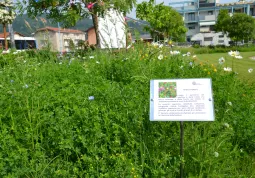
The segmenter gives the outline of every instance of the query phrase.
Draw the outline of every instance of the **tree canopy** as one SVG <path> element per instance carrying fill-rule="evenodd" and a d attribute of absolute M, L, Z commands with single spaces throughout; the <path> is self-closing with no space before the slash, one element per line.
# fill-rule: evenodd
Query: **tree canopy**
<path fill-rule="evenodd" d="M 136 3 L 136 0 L 46 0 L 48 1 L 42 0 L 22 0 L 22 2 L 19 2 L 19 8 L 20 12 L 26 11 L 29 17 L 34 17 L 39 15 L 46 14 L 46 17 L 53 20 L 55 22 L 60 22 L 61 26 L 68 27 L 74 26 L 77 22 L 85 17 L 92 16 L 94 27 L 96 32 L 96 36 L 97 44 L 100 44 L 98 28 L 98 16 L 103 16 L 105 11 L 109 9 L 109 8 L 113 8 L 123 13 L 124 15 L 131 10 Z"/>
<path fill-rule="evenodd" d="M 226 33 L 231 39 L 235 41 L 246 40 L 250 40 L 250 39 L 254 38 L 255 27 L 254 18 L 244 13 L 234 13 L 231 17 L 228 13 L 228 10 L 220 10 L 220 11 L 215 27 L 216 31 L 220 31 Z"/>
<path fill-rule="evenodd" d="M 34 17 L 39 15 L 46 14 L 47 18 L 53 19 L 57 22 L 61 22 L 62 25 L 66 27 L 74 26 L 77 22 L 77 21 L 94 14 L 95 15 L 103 15 L 105 10 L 111 7 L 113 7 L 118 10 L 125 14 L 131 10 L 135 4 L 137 0 L 69 0 L 46 0 L 48 1 L 40 0 L 22 0 L 22 2 L 19 2 L 20 12 L 25 11 L 30 17 Z"/>
<path fill-rule="evenodd" d="M 152 0 L 148 2 L 141 2 L 143 3 L 137 5 L 136 13 L 138 18 L 142 20 L 145 20 L 150 23 L 150 26 L 147 26 L 147 29 L 154 37 L 157 36 L 165 38 L 170 38 L 174 40 L 179 40 L 183 37 L 187 30 L 184 24 L 182 16 L 175 10 L 170 7 L 171 6 L 166 6 L 162 3 L 155 5 Z"/>
<path fill-rule="evenodd" d="M 217 18 L 217 21 L 215 26 L 215 30 L 220 32 L 227 33 L 228 31 L 228 24 L 230 24 L 231 19 L 229 13 L 227 9 L 221 9 Z"/>
<path fill-rule="evenodd" d="M 15 18 L 15 14 L 13 4 L 10 0 L 3 0 L 5 1 L 1 1 L 0 4 L 0 23 L 3 24 L 11 24 L 12 22 Z"/>

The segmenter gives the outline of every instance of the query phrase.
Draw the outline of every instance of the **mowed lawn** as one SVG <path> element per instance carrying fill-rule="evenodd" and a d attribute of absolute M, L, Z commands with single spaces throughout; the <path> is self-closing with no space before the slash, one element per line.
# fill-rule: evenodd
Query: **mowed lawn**
<path fill-rule="evenodd" d="M 255 82 L 255 51 L 253 52 L 240 52 L 240 55 L 244 58 L 242 59 L 237 59 L 232 57 L 227 54 L 229 53 L 223 53 L 203 54 L 198 54 L 197 56 L 197 60 L 196 60 L 199 64 L 200 62 L 205 63 L 214 64 L 215 66 L 224 68 L 225 67 L 230 67 L 235 72 L 237 72 L 240 79 L 249 80 L 247 81 Z M 220 57 L 224 57 L 225 61 L 225 63 L 221 65 L 219 63 L 219 58 L 222 58 Z M 252 68 L 253 70 L 254 71 L 250 73 L 249 74 L 248 69 Z M 251 59 L 251 57 L 254 57 L 254 59 Z"/>

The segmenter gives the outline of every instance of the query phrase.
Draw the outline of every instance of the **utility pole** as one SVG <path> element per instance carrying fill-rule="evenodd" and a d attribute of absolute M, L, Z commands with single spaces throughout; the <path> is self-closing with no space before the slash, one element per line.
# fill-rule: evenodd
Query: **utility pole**
<path fill-rule="evenodd" d="M 58 33 L 59 39 L 59 43 L 60 49 L 59 47 L 61 57 L 63 53 L 62 54 L 63 49 L 61 48 L 63 48 L 62 39 L 62 35 L 60 33 L 60 25 L 58 21 Z"/>
<path fill-rule="evenodd" d="M 16 48 L 15 45 L 14 33 L 12 24 L 8 24 L 9 33 L 10 39 L 11 48 Z"/>

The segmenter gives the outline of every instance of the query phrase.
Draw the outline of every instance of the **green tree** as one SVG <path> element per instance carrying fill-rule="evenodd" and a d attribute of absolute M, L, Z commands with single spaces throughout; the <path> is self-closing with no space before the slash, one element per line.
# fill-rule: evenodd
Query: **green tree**
<path fill-rule="evenodd" d="M 150 25 L 146 27 L 146 30 L 150 32 L 153 37 L 159 36 L 157 37 L 161 38 L 170 38 L 177 41 L 183 38 L 183 36 L 186 32 L 187 30 L 184 24 L 182 16 L 175 10 L 168 6 L 163 5 L 163 3 L 162 3 L 155 5 L 152 0 L 148 1 L 150 2 L 141 2 L 143 3 L 137 5 L 136 13 L 138 18 L 142 20 L 146 20 Z"/>
<path fill-rule="evenodd" d="M 242 13 L 236 13 L 231 17 L 231 21 L 228 33 L 229 33 L 229 37 L 235 41 L 245 40 L 249 40 L 254 38 L 255 27 L 254 18 L 246 14 Z"/>
<path fill-rule="evenodd" d="M 22 12 L 26 11 L 30 17 L 34 17 L 39 15 L 46 14 L 46 17 L 52 19 L 56 22 L 61 22 L 62 26 L 69 27 L 74 26 L 77 22 L 85 17 L 92 16 L 94 26 L 96 33 L 97 44 L 100 44 L 99 38 L 98 27 L 98 17 L 103 16 L 105 11 L 112 7 L 117 10 L 125 14 L 130 11 L 136 3 L 136 0 L 69 0 L 46 0 L 48 1 L 40 0 L 22 0 L 22 2 L 19 2 L 19 10 L 22 14 Z"/>
<path fill-rule="evenodd" d="M 15 18 L 15 14 L 13 5 L 11 1 L 9 0 L 4 0 L 0 2 L 0 22 L 3 26 L 4 35 L 5 41 L 5 47 L 6 51 L 8 49 L 8 45 L 6 35 L 6 26 L 7 24 L 11 24 L 12 22 Z"/>
<path fill-rule="evenodd" d="M 226 34 L 233 40 L 237 42 L 238 41 L 245 40 L 249 40 L 254 38 L 255 27 L 254 18 L 244 13 L 234 13 L 231 17 L 228 13 L 228 10 L 221 10 L 218 17 L 215 27 L 215 30 L 219 32 L 222 32 Z"/>
<path fill-rule="evenodd" d="M 217 18 L 217 21 L 215 25 L 215 30 L 219 32 L 222 32 L 226 34 L 228 31 L 229 33 L 229 25 L 231 21 L 231 18 L 227 9 L 221 9 Z"/>

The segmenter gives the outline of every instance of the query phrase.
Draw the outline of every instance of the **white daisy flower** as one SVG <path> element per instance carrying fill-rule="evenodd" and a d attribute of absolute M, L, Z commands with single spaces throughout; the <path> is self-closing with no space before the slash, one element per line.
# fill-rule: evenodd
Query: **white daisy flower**
<path fill-rule="evenodd" d="M 219 64 L 223 64 L 225 61 L 224 57 L 220 57 L 222 58 L 219 58 Z"/>
<path fill-rule="evenodd" d="M 231 72 L 232 70 L 232 68 L 228 67 L 225 68 L 224 66 L 224 71 Z"/>
<path fill-rule="evenodd" d="M 163 59 L 163 55 L 161 53 L 158 57 L 159 60 L 162 60 Z"/>
<path fill-rule="evenodd" d="M 214 152 L 214 156 L 217 157 L 219 156 L 219 153 L 218 152 Z"/>
<path fill-rule="evenodd" d="M 243 57 L 239 55 L 235 56 L 236 59 L 242 59 Z"/>

